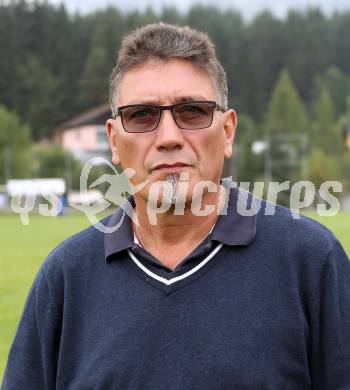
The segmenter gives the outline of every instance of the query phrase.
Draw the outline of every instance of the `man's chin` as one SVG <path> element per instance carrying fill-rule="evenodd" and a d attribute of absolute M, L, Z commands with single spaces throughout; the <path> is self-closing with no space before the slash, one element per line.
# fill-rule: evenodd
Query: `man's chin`
<path fill-rule="evenodd" d="M 164 186 L 162 181 L 159 185 L 156 183 L 148 190 L 147 194 L 143 195 L 142 197 L 147 204 L 147 208 L 153 209 L 164 210 L 177 210 L 177 211 L 189 208 L 191 208 L 192 200 L 192 191 L 188 191 L 187 189 L 183 189 L 176 187 L 176 184 L 170 183 L 166 186 Z M 154 190 L 156 187 L 156 191 Z"/>
<path fill-rule="evenodd" d="M 147 186 L 137 193 L 135 197 L 140 199 L 147 204 L 147 208 L 162 210 L 172 210 L 175 206 L 175 211 L 180 212 L 180 210 L 189 209 L 193 206 L 197 208 L 202 206 L 203 200 L 208 194 L 208 188 L 205 186 L 200 186 L 201 182 L 199 182 L 193 177 L 186 181 L 182 181 L 178 174 L 168 174 L 166 176 L 166 180 L 152 180 Z M 195 188 L 199 185 L 198 189 Z"/>

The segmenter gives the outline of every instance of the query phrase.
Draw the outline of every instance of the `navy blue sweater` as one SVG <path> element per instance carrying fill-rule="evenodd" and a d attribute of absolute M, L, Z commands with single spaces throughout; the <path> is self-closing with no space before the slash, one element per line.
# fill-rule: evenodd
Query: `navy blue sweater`
<path fill-rule="evenodd" d="M 199 263 L 189 264 L 173 273 L 160 268 L 152 268 L 125 249 L 109 261 L 105 261 L 104 234 L 91 227 L 65 241 L 48 256 L 34 282 L 10 353 L 2 390 L 31 390 L 52 389 L 63 390 L 120 389 L 181 390 L 185 389 L 292 390 L 302 389 L 329 390 L 350 390 L 350 262 L 334 236 L 324 227 L 309 219 L 293 220 L 288 210 L 278 207 L 275 216 L 258 215 L 255 240 L 246 245 L 228 246 L 216 241 L 210 256 Z"/>

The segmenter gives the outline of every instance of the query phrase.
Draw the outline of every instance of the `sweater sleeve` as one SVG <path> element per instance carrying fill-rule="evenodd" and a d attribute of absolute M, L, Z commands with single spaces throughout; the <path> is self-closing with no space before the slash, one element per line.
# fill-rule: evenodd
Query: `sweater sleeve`
<path fill-rule="evenodd" d="M 59 347 L 59 330 L 58 311 L 56 306 L 53 301 L 53 295 L 50 289 L 43 269 L 41 269 L 38 274 L 30 290 L 18 328 L 10 351 L 1 389 L 2 390 L 28 390 L 55 389 L 58 351 Z"/>
<path fill-rule="evenodd" d="M 310 364 L 312 379 L 313 389 L 322 390 L 343 390 L 350 389 L 350 263 L 348 258 L 340 244 L 336 243 L 334 247 L 329 253 L 326 261 L 322 267 L 319 280 L 319 285 L 313 297 L 311 307 L 311 332 L 312 336 L 311 345 L 311 359 Z"/>

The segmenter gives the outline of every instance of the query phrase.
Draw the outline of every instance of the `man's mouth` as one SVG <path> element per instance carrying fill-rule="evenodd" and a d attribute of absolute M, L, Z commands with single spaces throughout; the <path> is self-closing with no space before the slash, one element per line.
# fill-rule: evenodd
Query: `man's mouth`
<path fill-rule="evenodd" d="M 180 168 L 189 167 L 190 167 L 190 165 L 185 163 L 179 162 L 175 162 L 177 163 L 170 163 L 172 164 L 166 163 L 164 163 L 156 165 L 152 170 L 153 171 L 159 171 L 167 173 L 178 172 L 182 169 Z"/>

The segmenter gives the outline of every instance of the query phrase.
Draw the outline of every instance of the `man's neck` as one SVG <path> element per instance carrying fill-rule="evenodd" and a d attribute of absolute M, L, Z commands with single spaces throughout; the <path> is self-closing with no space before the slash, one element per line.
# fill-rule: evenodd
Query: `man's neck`
<path fill-rule="evenodd" d="M 204 216 L 194 214 L 190 204 L 185 206 L 183 215 L 176 215 L 174 212 L 174 207 L 172 207 L 166 212 L 157 214 L 157 224 L 151 225 L 148 213 L 147 206 L 143 200 L 135 196 L 135 210 L 139 226 L 133 225 L 133 230 L 140 243 L 146 247 L 144 248 L 148 251 L 160 261 L 171 268 L 182 258 L 194 250 L 207 235 L 209 234 L 216 222 L 221 209 L 228 195 L 227 191 L 221 186 L 219 193 L 208 193 L 203 197 L 202 206 L 202 211 L 205 206 L 211 207 L 211 212 Z"/>

